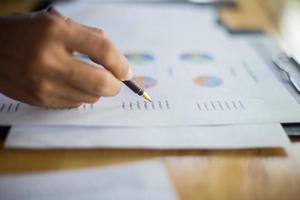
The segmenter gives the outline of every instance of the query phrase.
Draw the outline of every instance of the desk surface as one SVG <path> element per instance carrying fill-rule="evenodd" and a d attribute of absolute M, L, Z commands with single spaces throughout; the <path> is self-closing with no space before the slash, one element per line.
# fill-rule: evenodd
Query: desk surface
<path fill-rule="evenodd" d="M 114 150 L 104 149 L 82 150 L 46 150 L 42 151 L 26 150 L 6 150 L 1 147 L 0 154 L 0 173 L 12 173 L 31 172 L 53 170 L 58 170 L 96 166 L 105 166 L 136 161 L 159 158 L 164 160 L 171 178 L 181 199 L 187 200 L 194 199 L 220 199 L 224 200 L 229 199 L 276 199 L 280 200 L 285 199 L 300 199 L 300 141 L 294 141 L 290 147 L 285 151 L 278 149 L 251 150 L 233 151 L 210 151 L 206 150 L 192 151 L 157 151 L 135 150 Z"/>
<path fill-rule="evenodd" d="M 202 150 L 196 151 L 157 151 L 135 150 L 114 150 L 104 149 L 82 150 L 46 150 L 42 151 L 26 150 L 6 150 L 0 145 L 0 174 L 12 173 L 31 172 L 53 170 L 60 170 L 74 168 L 81 168 L 93 166 L 104 166 L 136 161 L 158 158 L 162 158 L 165 162 L 168 171 L 180 198 L 185 200 L 200 199 L 207 199 L 211 200 L 220 199 L 224 200 L 231 199 L 235 199 L 239 200 L 243 199 L 300 199 L 300 139 L 294 139 L 292 145 L 285 151 L 279 149 L 249 150 L 235 151 L 231 150 L 215 151 Z M 8 5 L 0 10 L 8 12 L 18 10 L 27 10 L 30 6 L 23 1 L 19 1 L 16 6 Z M 3 138 L 0 143 L 3 144 Z"/>

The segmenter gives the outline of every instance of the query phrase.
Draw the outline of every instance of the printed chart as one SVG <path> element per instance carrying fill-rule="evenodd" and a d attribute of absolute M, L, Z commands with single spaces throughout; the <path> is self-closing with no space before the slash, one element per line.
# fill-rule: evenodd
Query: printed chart
<path fill-rule="evenodd" d="M 146 76 L 135 76 L 133 79 L 136 83 L 144 89 L 152 88 L 156 86 L 157 84 L 157 80 L 154 79 L 154 78 Z"/>
<path fill-rule="evenodd" d="M 223 84 L 223 80 L 220 78 L 216 76 L 210 76 L 207 75 L 203 76 L 199 76 L 193 79 L 193 82 L 197 85 L 204 87 L 206 87 L 211 88 L 221 86 Z"/>
<path fill-rule="evenodd" d="M 186 62 L 197 64 L 200 64 L 201 63 L 213 61 L 213 59 L 214 59 L 212 55 L 208 53 L 193 53 L 189 52 L 191 53 L 184 53 L 180 55 L 180 60 Z"/>
<path fill-rule="evenodd" d="M 153 55 L 146 53 L 127 53 L 129 54 L 125 54 L 125 56 L 131 64 L 137 64 L 137 65 L 150 63 L 154 61 L 155 59 Z"/>

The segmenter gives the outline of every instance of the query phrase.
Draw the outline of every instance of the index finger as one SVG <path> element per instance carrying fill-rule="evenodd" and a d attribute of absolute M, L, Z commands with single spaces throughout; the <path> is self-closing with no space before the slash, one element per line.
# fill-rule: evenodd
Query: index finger
<path fill-rule="evenodd" d="M 70 29 L 69 36 L 65 38 L 65 44 L 67 48 L 71 48 L 71 50 L 80 52 L 80 53 L 88 55 L 92 60 L 101 65 L 108 70 L 118 79 L 122 81 L 126 80 L 131 79 L 131 71 L 127 60 L 118 50 L 115 46 L 105 35 L 102 30 L 98 29 L 94 30 L 90 28 L 85 27 L 69 19 L 67 22 Z"/>

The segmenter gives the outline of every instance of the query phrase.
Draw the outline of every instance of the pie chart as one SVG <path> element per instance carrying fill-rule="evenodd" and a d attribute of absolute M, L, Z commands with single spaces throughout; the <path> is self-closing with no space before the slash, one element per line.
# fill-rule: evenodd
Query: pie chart
<path fill-rule="evenodd" d="M 186 62 L 199 64 L 200 63 L 211 61 L 213 60 L 213 56 L 211 54 L 207 53 L 185 53 L 181 55 L 180 58 L 182 61 Z"/>
<path fill-rule="evenodd" d="M 144 89 L 146 89 L 154 87 L 157 85 L 157 80 L 154 79 L 154 78 L 146 76 L 137 76 L 132 79 L 140 86 Z"/>
<path fill-rule="evenodd" d="M 223 80 L 220 78 L 216 76 L 199 76 L 195 78 L 194 77 L 193 81 L 195 84 L 200 86 L 205 87 L 211 88 L 221 86 L 223 84 Z"/>
<path fill-rule="evenodd" d="M 127 53 L 129 54 L 125 54 L 126 59 L 127 58 L 130 63 L 135 64 L 146 64 L 154 61 L 155 60 L 154 56 L 150 55 L 152 54 L 142 53 Z"/>

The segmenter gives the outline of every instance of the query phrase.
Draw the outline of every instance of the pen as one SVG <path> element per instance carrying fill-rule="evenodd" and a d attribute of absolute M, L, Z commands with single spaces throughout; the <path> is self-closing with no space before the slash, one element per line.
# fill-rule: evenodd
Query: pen
<path fill-rule="evenodd" d="M 124 84 L 135 93 L 147 100 L 151 102 L 152 102 L 152 100 L 150 96 L 139 86 L 133 81 L 131 80 L 130 80 L 123 81 Z"/>

